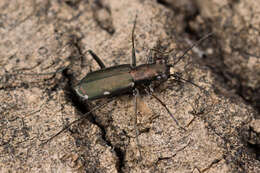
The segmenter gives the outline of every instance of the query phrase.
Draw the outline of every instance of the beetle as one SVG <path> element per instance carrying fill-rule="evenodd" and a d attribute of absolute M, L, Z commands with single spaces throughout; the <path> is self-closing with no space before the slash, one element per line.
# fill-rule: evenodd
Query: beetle
<path fill-rule="evenodd" d="M 91 50 L 87 51 L 97 63 L 101 69 L 89 73 L 74 86 L 73 85 L 72 89 L 81 100 L 86 101 L 86 100 L 90 101 L 102 98 L 108 97 L 112 98 L 116 96 L 131 92 L 135 95 L 135 114 L 137 114 L 137 98 L 139 95 L 139 88 L 145 89 L 146 92 L 152 96 L 166 109 L 168 113 L 173 119 L 179 127 L 185 130 L 184 128 L 180 126 L 178 122 L 170 111 L 164 103 L 157 97 L 152 93 L 149 87 L 155 80 L 161 83 L 167 80 L 172 77 L 179 81 L 182 80 L 190 83 L 204 90 L 203 88 L 192 82 L 182 78 L 177 74 L 170 74 L 170 70 L 176 64 L 194 47 L 198 45 L 207 38 L 213 34 L 211 33 L 206 35 L 196 42 L 191 46 L 185 50 L 183 54 L 177 58 L 177 61 L 173 64 L 169 64 L 167 59 L 163 58 L 154 58 L 148 57 L 147 63 L 136 66 L 136 60 L 134 38 L 134 33 L 136 25 L 136 17 L 134 21 L 134 25 L 132 31 L 132 64 L 124 64 L 110 67 L 106 67 L 100 58 Z M 65 127 L 58 132 L 43 143 L 41 144 L 45 144 L 60 134 L 67 129 L 76 122 L 80 121 L 86 117 L 86 116 L 94 111 L 103 107 L 112 100 L 110 100 L 102 104 L 97 106 L 85 114 L 80 118 L 70 123 Z M 135 126 L 136 132 L 137 137 L 139 133 Z M 138 147 L 139 145 L 138 138 L 136 138 Z M 161 53 L 170 53 L 168 52 L 162 52 L 158 51 Z M 157 51 L 159 50 L 151 49 Z"/>
<path fill-rule="evenodd" d="M 92 50 L 87 50 L 95 61 L 96 61 L 100 68 L 100 70 L 88 73 L 73 89 L 78 97 L 83 100 L 95 100 L 101 98 L 107 97 L 111 97 L 124 94 L 128 92 L 132 92 L 135 96 L 135 122 L 136 140 L 139 151 L 140 157 L 142 159 L 138 138 L 139 132 L 136 126 L 137 122 L 137 98 L 139 95 L 139 88 L 145 89 L 146 92 L 152 96 L 164 107 L 175 122 L 177 126 L 186 131 L 184 127 L 180 126 L 176 119 L 164 103 L 157 97 L 151 93 L 150 86 L 155 80 L 161 83 L 174 76 L 175 80 L 183 80 L 192 84 L 200 88 L 201 87 L 190 81 L 183 79 L 177 74 L 170 74 L 170 69 L 184 57 L 186 53 L 190 50 L 195 46 L 201 43 L 204 39 L 208 38 L 211 34 L 207 35 L 194 44 L 184 52 L 182 56 L 180 56 L 174 64 L 169 64 L 168 59 L 162 58 L 153 58 L 149 57 L 146 64 L 136 65 L 135 47 L 134 40 L 134 33 L 136 25 L 136 17 L 132 31 L 132 63 L 119 65 L 106 68 L 106 67 L 102 61 Z"/>
<path fill-rule="evenodd" d="M 167 59 L 153 59 L 149 57 L 147 63 L 136 66 L 136 61 L 134 39 L 134 32 L 136 24 L 136 18 L 134 24 L 132 31 L 132 64 L 125 64 L 106 68 L 106 67 L 102 61 L 92 50 L 87 50 L 100 67 L 100 70 L 88 73 L 77 85 L 73 87 L 75 92 L 81 99 L 86 100 L 93 100 L 101 98 L 114 96 L 126 93 L 127 92 L 135 90 L 140 86 L 148 86 L 154 81 L 165 81 L 171 77 L 175 77 L 179 80 L 183 80 L 176 74 L 170 74 L 170 68 L 174 68 L 174 64 L 168 64 Z M 209 37 L 210 34 L 208 34 L 193 45 L 184 52 L 182 56 L 179 57 L 175 64 L 179 62 L 183 58 L 185 54 L 195 46 L 199 44 L 204 40 Z"/>

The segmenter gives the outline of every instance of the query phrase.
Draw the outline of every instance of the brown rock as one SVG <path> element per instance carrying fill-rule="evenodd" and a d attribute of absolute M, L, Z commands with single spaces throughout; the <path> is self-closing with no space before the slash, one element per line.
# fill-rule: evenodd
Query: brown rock
<path fill-rule="evenodd" d="M 134 106 L 134 97 L 130 95 L 121 96 L 111 102 L 103 108 L 88 116 L 86 120 L 73 124 L 69 130 L 62 133 L 45 145 L 41 144 L 55 134 L 67 124 L 80 117 L 85 113 L 105 100 L 99 100 L 88 104 L 76 102 L 67 89 L 68 83 L 73 83 L 86 75 L 89 71 L 98 69 L 97 65 L 85 51 L 91 49 L 109 66 L 131 62 L 131 32 L 135 15 L 138 14 L 135 36 L 136 37 L 137 64 L 145 63 L 150 49 L 158 46 L 169 50 L 173 48 L 179 51 L 190 46 L 183 41 L 182 35 L 173 35 L 174 28 L 182 24 L 175 21 L 174 12 L 152 1 L 126 1 L 110 0 L 104 5 L 110 11 L 103 20 L 97 21 L 93 15 L 93 2 L 81 1 L 39 1 L 33 3 L 29 1 L 24 1 L 13 3 L 2 1 L 0 6 L 3 16 L 0 37 L 1 66 L 0 73 L 0 128 L 0 172 L 177 172 L 260 172 L 260 167 L 253 151 L 249 150 L 246 142 L 248 137 L 249 125 L 257 114 L 250 106 L 246 105 L 240 97 L 231 93 L 232 97 L 215 94 L 212 88 L 216 87 L 215 76 L 209 70 L 194 63 L 197 59 L 195 54 L 191 57 L 187 56 L 175 66 L 174 71 L 181 73 L 183 78 L 190 80 L 208 91 L 203 91 L 193 85 L 169 80 L 156 89 L 155 93 L 167 106 L 186 131 L 179 128 L 161 105 L 149 95 L 143 94 L 138 107 L 137 127 L 141 133 L 138 137 L 140 148 L 138 148 L 136 140 Z M 15 75 L 15 73 L 43 73 L 54 72 L 67 66 L 65 72 L 54 75 Z M 99 22 L 112 22 L 104 28 Z M 111 34 L 106 27 L 114 27 L 115 32 Z M 174 59 L 173 54 L 169 57 Z"/>

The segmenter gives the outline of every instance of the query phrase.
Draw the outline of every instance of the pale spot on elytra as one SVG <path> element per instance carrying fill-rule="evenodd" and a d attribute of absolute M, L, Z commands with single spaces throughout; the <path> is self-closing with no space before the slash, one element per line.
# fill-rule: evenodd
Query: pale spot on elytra
<path fill-rule="evenodd" d="M 104 95 L 110 95 L 110 92 L 106 91 L 105 90 Z"/>

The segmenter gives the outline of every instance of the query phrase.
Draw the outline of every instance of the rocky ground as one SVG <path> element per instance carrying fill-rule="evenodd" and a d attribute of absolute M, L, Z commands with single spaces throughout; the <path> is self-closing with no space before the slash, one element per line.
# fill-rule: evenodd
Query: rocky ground
<path fill-rule="evenodd" d="M 260 3 L 256 1 L 234 1 L 216 0 L 208 1 L 148 0 L 98 0 L 94 1 L 80 0 L 29 0 L 13 1 L 1 0 L 0 5 L 0 104 L 0 172 L 174 172 L 213 173 L 248 172 L 253 173 L 260 172 L 260 123 L 259 119 L 260 105 L 260 61 L 259 57 L 260 23 Z M 148 56 L 168 56 L 171 63 L 196 41 L 209 33 L 213 35 L 191 51 L 177 64 L 171 72 L 180 74 L 183 78 L 204 88 L 203 90 L 189 83 L 170 79 L 155 89 L 154 94 L 166 105 L 186 131 L 178 127 L 165 108 L 153 97 L 143 92 L 137 102 L 138 113 L 136 122 L 134 99 L 132 93 L 117 97 L 101 108 L 87 115 L 85 119 L 73 124 L 65 131 L 46 143 L 48 139 L 70 123 L 108 100 L 104 99 L 91 102 L 82 102 L 71 92 L 71 88 L 91 70 L 98 70 L 98 65 L 86 51 L 91 49 L 102 59 L 107 66 L 114 66 L 120 64 L 129 64 L 131 60 L 131 34 L 136 14 L 137 18 L 135 40 L 137 63 L 142 64 L 146 62 Z M 154 48 L 163 51 L 175 50 L 165 55 L 150 51 Z M 140 133 L 138 137 L 139 147 L 136 141 L 136 126 Z"/>

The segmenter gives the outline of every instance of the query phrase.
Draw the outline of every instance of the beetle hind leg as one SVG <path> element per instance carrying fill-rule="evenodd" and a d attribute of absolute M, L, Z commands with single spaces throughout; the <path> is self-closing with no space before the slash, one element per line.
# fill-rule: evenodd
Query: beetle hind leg
<path fill-rule="evenodd" d="M 106 68 L 103 62 L 102 61 L 92 50 L 88 50 L 88 51 L 91 55 L 93 58 L 97 63 L 100 67 L 101 69 Z"/>

